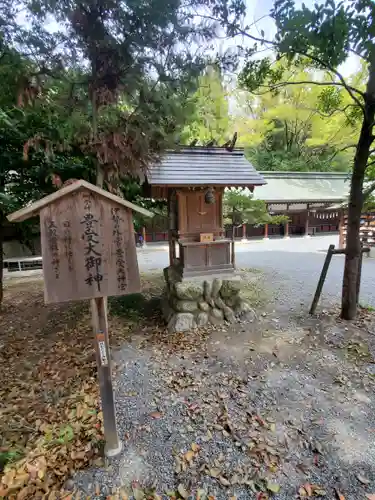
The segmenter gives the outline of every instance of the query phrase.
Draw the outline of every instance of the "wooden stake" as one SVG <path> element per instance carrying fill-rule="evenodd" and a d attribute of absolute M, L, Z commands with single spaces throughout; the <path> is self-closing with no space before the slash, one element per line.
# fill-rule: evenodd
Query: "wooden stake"
<path fill-rule="evenodd" d="M 122 444 L 118 436 L 116 419 L 114 395 L 113 391 L 108 333 L 108 328 L 106 298 L 100 297 L 91 299 L 92 320 L 96 355 L 98 370 L 98 375 L 104 424 L 104 431 L 106 443 L 105 448 L 105 452 L 106 456 L 111 457 L 115 456 L 121 452 L 122 448 Z"/>
<path fill-rule="evenodd" d="M 335 245 L 334 246 L 333 244 L 329 246 L 325 260 L 319 280 L 315 294 L 313 300 L 309 313 L 310 315 L 314 314 L 319 300 L 329 267 L 334 251 Z"/>

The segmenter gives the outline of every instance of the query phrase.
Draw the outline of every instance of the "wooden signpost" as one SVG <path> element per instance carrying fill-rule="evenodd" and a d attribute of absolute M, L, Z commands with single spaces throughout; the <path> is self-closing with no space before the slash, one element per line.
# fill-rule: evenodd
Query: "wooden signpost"
<path fill-rule="evenodd" d="M 113 456 L 119 453 L 122 447 L 117 430 L 111 371 L 106 297 L 140 292 L 140 283 L 132 218 L 132 210 L 137 211 L 146 216 L 152 216 L 152 213 L 146 210 L 81 179 L 8 216 L 9 221 L 18 222 L 39 214 L 40 220 L 45 299 L 46 304 L 74 300 L 91 299 L 92 320 L 106 442 L 105 452 L 107 456 Z"/>

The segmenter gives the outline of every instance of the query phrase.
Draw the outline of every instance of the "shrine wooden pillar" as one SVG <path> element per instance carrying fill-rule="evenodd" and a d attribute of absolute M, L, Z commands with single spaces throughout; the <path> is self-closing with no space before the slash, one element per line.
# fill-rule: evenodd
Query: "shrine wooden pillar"
<path fill-rule="evenodd" d="M 285 224 L 285 226 L 284 239 L 288 239 L 290 238 L 289 233 L 289 222 L 288 220 Z M 286 212 L 288 213 L 289 209 L 289 204 L 287 204 L 287 208 Z"/>
<path fill-rule="evenodd" d="M 268 234 L 269 226 L 268 228 L 268 224 L 267 222 L 264 226 L 264 230 L 263 239 L 268 240 L 269 238 Z M 268 213 L 269 206 L 270 205 L 266 204 L 266 209 Z"/>
<path fill-rule="evenodd" d="M 143 245 L 145 247 L 147 246 L 146 239 L 146 228 L 144 225 L 142 228 Z"/>
<path fill-rule="evenodd" d="M 246 228 L 246 224 L 243 224 L 242 227 L 242 241 L 247 241 Z"/>
<path fill-rule="evenodd" d="M 339 213 L 339 247 L 340 249 L 344 248 L 345 244 L 345 240 L 344 229 L 345 225 L 344 224 L 344 211 L 341 210 Z"/>
<path fill-rule="evenodd" d="M 309 204 L 307 204 L 307 209 L 305 225 L 305 237 L 308 238 L 310 237 L 309 232 L 309 214 L 310 216 L 309 208 Z"/>

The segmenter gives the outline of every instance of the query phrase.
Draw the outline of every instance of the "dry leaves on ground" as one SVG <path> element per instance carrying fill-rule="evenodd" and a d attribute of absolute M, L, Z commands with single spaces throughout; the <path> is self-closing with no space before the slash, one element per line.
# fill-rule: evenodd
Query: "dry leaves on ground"
<path fill-rule="evenodd" d="M 90 329 L 85 320 L 85 310 L 81 304 L 44 307 L 41 284 L 29 284 L 12 288 L 7 292 L 3 311 L 0 317 L 1 349 L 0 375 L 2 382 L 0 397 L 2 404 L 0 415 L 0 432 L 1 436 L 0 455 L 3 469 L 0 484 L 0 497 L 23 499 L 42 497 L 58 490 L 74 470 L 87 466 L 98 458 L 102 439 L 102 418 L 100 410 Z"/>
<path fill-rule="evenodd" d="M 3 307 L 0 313 L 0 399 L 2 403 L 0 414 L 0 497 L 20 500 L 34 498 L 57 498 L 56 494 L 75 470 L 83 468 L 91 464 L 102 465 L 103 426 L 100 405 L 90 318 L 86 301 L 45 306 L 42 281 L 27 281 L 22 283 L 9 283 L 5 291 Z M 111 345 L 118 345 L 137 322 L 129 320 L 129 308 L 138 305 L 123 303 L 119 300 L 113 305 L 113 312 L 110 316 Z M 145 299 L 160 281 L 142 278 L 142 284 L 145 294 L 131 299 L 142 300 L 142 312 Z M 121 306 L 127 319 L 115 318 L 117 306 Z"/>

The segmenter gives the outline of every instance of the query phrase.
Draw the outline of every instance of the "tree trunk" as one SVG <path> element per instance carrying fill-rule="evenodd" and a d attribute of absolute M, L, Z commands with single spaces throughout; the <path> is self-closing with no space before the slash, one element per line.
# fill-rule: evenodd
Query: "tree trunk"
<path fill-rule="evenodd" d="M 341 317 L 347 320 L 351 320 L 355 318 L 357 311 L 357 284 L 361 249 L 359 229 L 360 231 L 360 220 L 364 201 L 363 186 L 366 168 L 370 152 L 370 148 L 373 141 L 372 131 L 375 113 L 375 59 L 370 66 L 369 73 L 369 77 L 365 97 L 365 110 L 359 140 L 357 145 L 353 168 L 349 201 L 345 264 L 344 271 L 342 294 Z"/>

